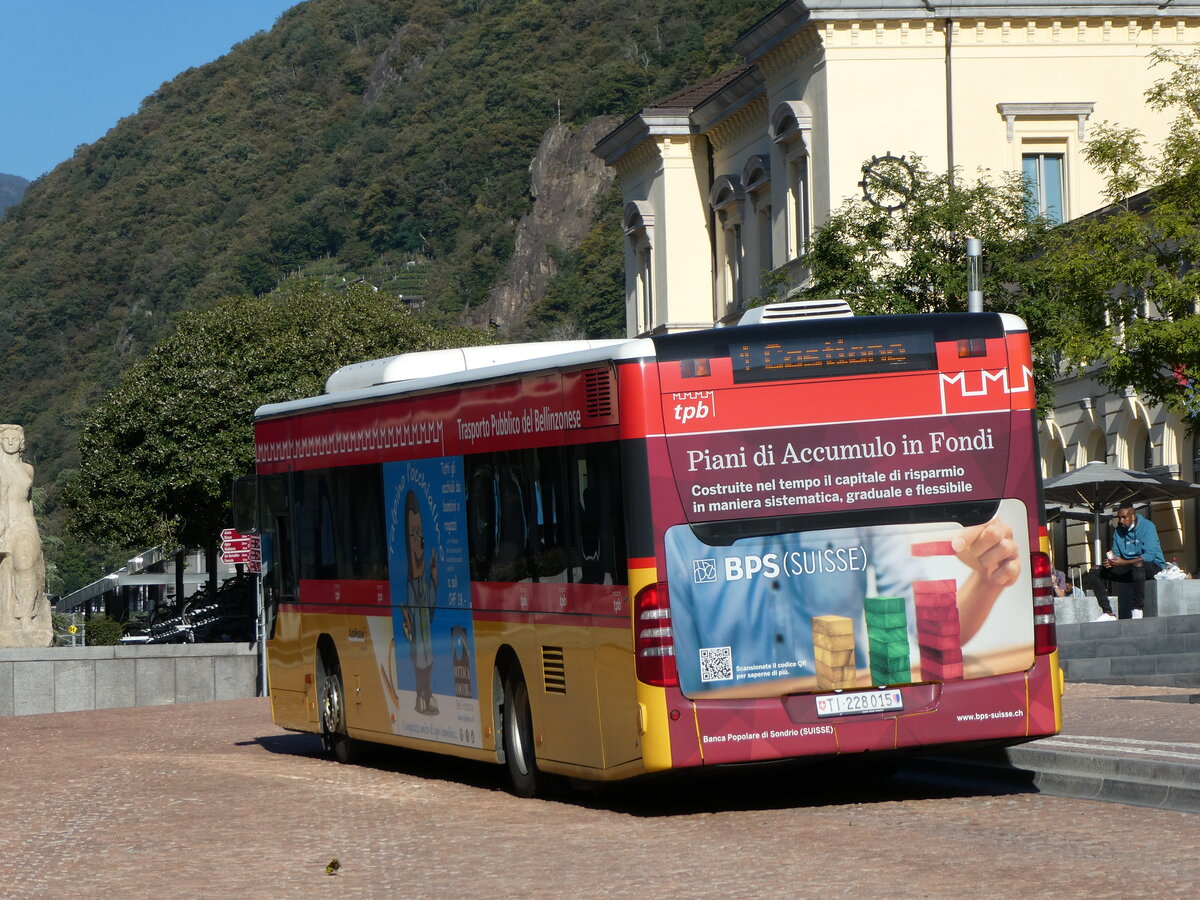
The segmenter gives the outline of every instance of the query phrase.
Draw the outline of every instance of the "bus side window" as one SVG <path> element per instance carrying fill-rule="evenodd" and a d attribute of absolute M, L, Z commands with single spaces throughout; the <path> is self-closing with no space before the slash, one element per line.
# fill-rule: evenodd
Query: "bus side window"
<path fill-rule="evenodd" d="M 568 524 L 566 467 L 562 448 L 552 447 L 537 450 L 535 458 L 534 505 L 534 549 L 537 581 L 568 582 Z"/>
<path fill-rule="evenodd" d="M 338 530 L 336 540 L 337 578 L 381 581 L 387 579 L 386 536 L 384 525 L 382 470 L 381 465 L 364 465 L 335 470 L 334 497 Z"/>
<path fill-rule="evenodd" d="M 300 579 L 334 579 L 338 577 L 332 469 L 295 472 L 293 478 L 295 506 L 295 521 Z"/>
<path fill-rule="evenodd" d="M 574 489 L 578 509 L 575 542 L 581 561 L 581 582 L 596 584 L 625 584 L 627 579 L 619 456 L 616 443 L 606 443 L 574 447 Z"/>
<path fill-rule="evenodd" d="M 524 455 L 516 452 L 497 453 L 496 478 L 496 544 L 488 580 L 499 582 L 515 582 L 528 579 L 531 574 L 530 558 L 529 507 L 527 497 L 528 483 Z"/>
<path fill-rule="evenodd" d="M 496 500 L 497 488 L 491 454 L 465 458 L 465 465 L 468 488 L 467 505 L 467 523 L 471 578 L 475 581 L 488 581 L 495 544 Z"/>

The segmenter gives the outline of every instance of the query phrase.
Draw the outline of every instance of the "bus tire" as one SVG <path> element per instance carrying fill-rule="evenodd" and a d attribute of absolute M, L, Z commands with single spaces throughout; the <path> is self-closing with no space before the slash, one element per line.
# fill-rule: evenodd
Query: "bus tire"
<path fill-rule="evenodd" d="M 544 787 L 545 776 L 538 770 L 535 757 L 532 719 L 527 688 L 520 671 L 516 670 L 507 676 L 504 683 L 503 740 L 505 758 L 514 794 L 523 797 L 535 797 Z"/>
<path fill-rule="evenodd" d="M 335 651 L 331 651 L 323 661 L 324 672 L 321 682 L 320 704 L 319 711 L 323 746 L 341 764 L 353 762 L 354 753 L 353 742 L 349 736 L 346 720 L 346 705 L 343 680 L 339 661 Z"/>

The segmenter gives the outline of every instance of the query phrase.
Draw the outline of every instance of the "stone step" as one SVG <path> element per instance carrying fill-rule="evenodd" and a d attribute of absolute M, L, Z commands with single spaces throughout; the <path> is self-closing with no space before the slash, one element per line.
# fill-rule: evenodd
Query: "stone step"
<path fill-rule="evenodd" d="M 1153 686 L 1200 687 L 1200 615 L 1189 615 L 1059 625 L 1057 629 L 1060 657 L 1068 681 Z"/>
<path fill-rule="evenodd" d="M 1200 633 L 1200 614 L 1181 615 L 1099 622 L 1065 623 L 1057 624 L 1056 629 L 1060 645 L 1082 640 L 1131 635 L 1140 636 L 1168 634 L 1177 634 Z"/>
<path fill-rule="evenodd" d="M 1138 635 L 1116 635 L 1064 642 L 1060 640 L 1060 658 L 1069 660 L 1103 657 L 1126 657 L 1159 655 L 1200 654 L 1200 632 L 1188 634 L 1171 633 Z"/>
<path fill-rule="evenodd" d="M 1140 657 L 1122 657 L 1067 660 L 1063 666 L 1068 681 L 1190 687 L 1200 681 L 1200 654 L 1186 655 L 1164 655 Z"/>

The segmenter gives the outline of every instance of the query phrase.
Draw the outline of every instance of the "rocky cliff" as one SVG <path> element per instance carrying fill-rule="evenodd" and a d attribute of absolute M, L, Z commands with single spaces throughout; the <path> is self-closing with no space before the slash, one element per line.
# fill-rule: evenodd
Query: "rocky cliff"
<path fill-rule="evenodd" d="M 597 141 L 621 122 L 616 117 L 597 117 L 577 132 L 560 123 L 547 131 L 530 166 L 533 208 L 518 224 L 514 251 L 503 276 L 491 292 L 488 301 L 472 312 L 473 324 L 491 324 L 507 333 L 520 326 L 526 313 L 542 296 L 557 270 L 547 248 L 571 249 L 577 245 L 593 224 L 596 198 L 613 183 L 614 174 L 591 152 Z"/>

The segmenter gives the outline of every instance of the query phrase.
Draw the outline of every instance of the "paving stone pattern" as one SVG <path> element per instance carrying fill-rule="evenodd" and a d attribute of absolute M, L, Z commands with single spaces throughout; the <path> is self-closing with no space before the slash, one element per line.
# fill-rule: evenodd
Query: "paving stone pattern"
<path fill-rule="evenodd" d="M 641 784 L 560 801 L 525 801 L 509 795 L 497 768 L 411 753 L 373 753 L 366 765 L 340 766 L 323 758 L 314 737 L 283 732 L 271 725 L 267 701 L 255 699 L 17 717 L 0 720 L 0 751 L 9 788 L 0 795 L 0 845 L 5 863 L 0 897 L 290 898 L 295 897 L 826 897 L 881 892 L 890 897 L 1132 896 L 1191 897 L 1200 881 L 1200 816 L 1039 795 L 916 783 L 902 779 L 869 782 L 842 770 L 798 768 L 726 772 L 717 777 Z M 330 877 L 324 868 L 335 856 L 342 868 Z"/>

